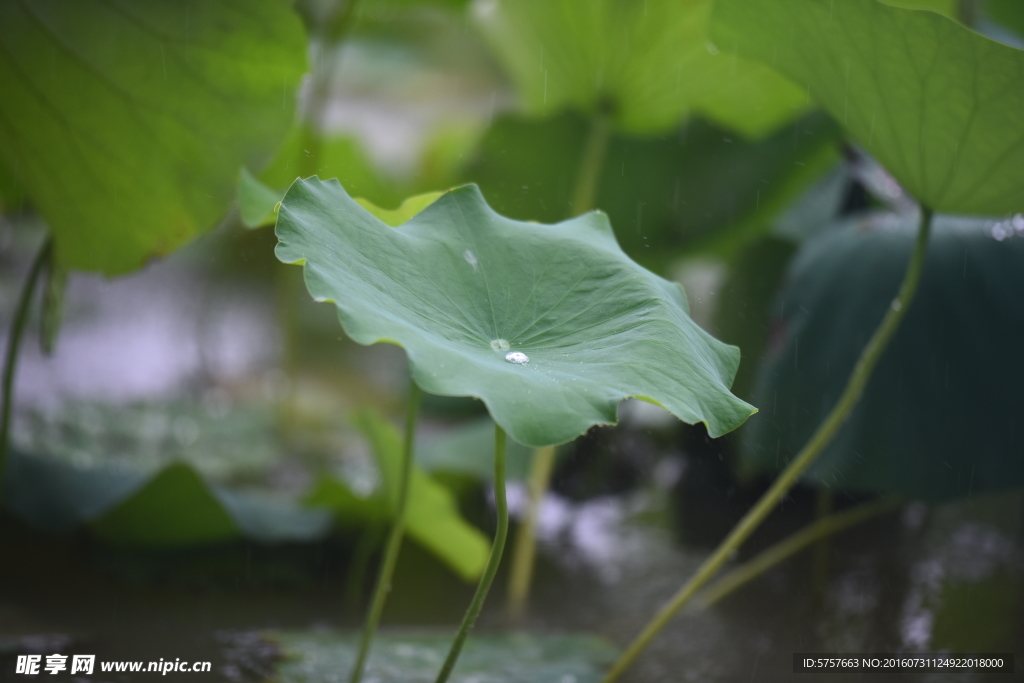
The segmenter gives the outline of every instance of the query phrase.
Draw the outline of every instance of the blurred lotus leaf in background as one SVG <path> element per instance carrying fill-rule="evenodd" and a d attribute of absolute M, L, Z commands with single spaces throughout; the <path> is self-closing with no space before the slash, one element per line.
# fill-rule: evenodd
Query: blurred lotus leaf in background
<path fill-rule="evenodd" d="M 815 112 L 756 142 L 747 141 L 699 118 L 693 118 L 677 130 L 658 138 L 612 134 L 598 187 L 598 204 L 616 228 L 616 239 L 630 257 L 660 273 L 682 255 L 699 251 L 730 259 L 749 242 L 763 236 L 777 215 L 840 159 L 836 144 L 841 130 L 825 114 Z M 586 122 L 577 114 L 568 113 L 541 120 L 505 115 L 494 122 L 462 176 L 479 184 L 489 203 L 501 214 L 523 220 L 557 221 L 569 214 L 574 183 L 586 137 Z"/>
<path fill-rule="evenodd" d="M 607 112 L 620 130 L 635 134 L 661 133 L 678 125 L 689 113 L 697 113 L 753 139 L 773 131 L 808 108 L 807 93 L 763 65 L 720 52 L 707 33 L 711 0 L 646 0 L 642 3 L 610 0 L 477 0 L 472 6 L 473 15 L 500 60 L 514 80 L 526 111 L 535 116 L 549 115 L 570 107 L 591 114 Z"/>
<path fill-rule="evenodd" d="M 881 359 L 858 406 L 831 445 L 805 475 L 808 480 L 841 490 L 881 492 L 936 501 L 1024 484 L 1024 430 L 1019 428 L 1019 377 L 1024 376 L 1024 358 L 1006 342 L 1024 335 L 1024 314 L 1018 300 L 1024 281 L 1024 217 L 999 222 L 940 216 L 936 218 L 919 292 L 904 322 Z M 761 411 L 745 431 L 742 464 L 747 470 L 772 471 L 782 468 L 808 438 L 840 394 L 859 352 L 893 300 L 914 240 L 915 217 L 877 214 L 851 220 L 805 243 L 792 264 L 780 298 L 775 304 L 772 336 L 752 394 Z"/>
<path fill-rule="evenodd" d="M 1024 166 L 1017 161 L 1024 142 L 1024 53 L 980 35 L 934 12 L 889 7 L 873 0 L 719 0 L 715 8 L 711 35 L 720 47 L 772 65 L 807 91 L 919 201 L 935 211 L 978 216 L 1000 216 L 1024 209 Z"/>
<path fill-rule="evenodd" d="M 306 39 L 298 16 L 281 0 L 232 0 L 186 5 L 170 0 L 42 0 L 0 3 L 0 80 L 5 86 L 0 103 L 0 161 L 48 223 L 55 239 L 57 257 L 62 266 L 113 274 L 130 271 L 151 258 L 167 254 L 195 236 L 214 227 L 230 209 L 239 167 L 263 168 L 293 122 L 297 87 L 306 67 Z"/>
<path fill-rule="evenodd" d="M 214 543 L 244 538 L 261 543 L 301 542 L 322 539 L 331 531 L 331 517 L 326 511 L 305 509 L 256 494 L 245 494 L 205 483 L 191 466 L 175 462 L 151 474 L 113 466 L 81 468 L 43 456 L 27 456 L 14 452 L 9 455 L 2 498 L 4 507 L 34 527 L 52 533 L 67 533 L 87 527 L 99 538 L 112 544 L 137 547 L 176 547 Z"/>

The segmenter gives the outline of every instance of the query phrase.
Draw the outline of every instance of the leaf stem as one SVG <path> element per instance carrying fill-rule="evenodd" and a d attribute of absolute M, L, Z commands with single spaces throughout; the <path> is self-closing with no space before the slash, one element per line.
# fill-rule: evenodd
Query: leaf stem
<path fill-rule="evenodd" d="M 488 561 L 475 593 L 464 617 L 444 663 L 436 679 L 436 683 L 446 683 L 457 661 L 464 643 L 481 611 L 487 595 L 501 561 L 508 530 L 508 515 L 505 485 L 506 433 L 499 425 L 495 424 L 495 460 L 494 487 L 497 516 L 497 529 Z"/>
<path fill-rule="evenodd" d="M 729 572 L 712 584 L 698 600 L 700 609 L 707 608 L 803 549 L 828 537 L 841 532 L 866 520 L 896 509 L 902 503 L 887 499 L 881 499 L 859 505 L 839 513 L 826 515 L 803 529 L 761 552 L 757 556 Z"/>
<path fill-rule="evenodd" d="M 525 518 L 517 532 L 510 571 L 506 609 L 510 618 L 514 620 L 521 619 L 530 590 L 535 559 L 536 541 L 536 526 L 543 497 L 549 487 L 556 450 L 553 445 L 535 449 L 533 456 L 528 487 L 528 500 Z"/>
<path fill-rule="evenodd" d="M 49 261 L 53 246 L 52 238 L 47 237 L 31 265 L 23 285 L 8 335 L 8 341 L 4 361 L 2 384 L 3 405 L 0 409 L 0 493 L 2 488 L 9 445 L 9 435 L 13 409 L 14 380 L 20 345 L 28 319 L 28 315 L 35 288 L 45 264 Z"/>
<path fill-rule="evenodd" d="M 405 434 L 404 439 L 402 465 L 398 494 L 397 508 L 380 569 L 370 607 L 366 619 L 358 656 L 350 677 L 350 683 L 357 683 L 361 680 L 370 648 L 387 596 L 391 589 L 391 581 L 404 534 L 407 508 L 413 464 L 414 439 L 420 399 L 420 390 L 414 380 L 411 384 L 408 402 Z"/>
<path fill-rule="evenodd" d="M 644 628 L 618 659 L 601 683 L 615 682 L 672 618 L 727 561 L 732 554 L 764 520 L 775 506 L 796 483 L 801 475 L 816 459 L 843 425 L 860 398 L 873 370 L 910 306 L 919 283 L 931 227 L 933 212 L 922 206 L 920 221 L 913 251 L 897 297 L 893 300 L 882 321 L 863 350 L 838 401 L 807 443 L 755 505 L 732 530 L 728 536 L 704 562 L 694 575 L 669 601 Z"/>
<path fill-rule="evenodd" d="M 610 133 L 610 122 L 607 114 L 600 112 L 593 115 L 590 122 L 590 127 L 579 169 L 573 195 L 572 210 L 572 216 L 577 216 L 593 209 Z"/>

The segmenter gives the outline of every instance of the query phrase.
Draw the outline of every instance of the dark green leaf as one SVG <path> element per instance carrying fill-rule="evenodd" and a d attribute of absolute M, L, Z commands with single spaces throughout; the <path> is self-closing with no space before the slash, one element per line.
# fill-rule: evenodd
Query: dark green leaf
<path fill-rule="evenodd" d="M 330 515 L 320 510 L 305 510 L 258 496 L 240 493 L 206 485 L 190 466 L 180 463 L 173 464 L 152 475 L 119 467 L 79 468 L 56 460 L 14 452 L 9 455 L 4 481 L 3 506 L 33 526 L 54 533 L 65 533 L 87 526 L 100 538 L 118 545 L 160 547 L 202 544 L 244 537 L 259 542 L 308 541 L 325 537 L 332 527 Z"/>
<path fill-rule="evenodd" d="M 175 546 L 201 544 L 227 540 L 237 536 L 237 529 L 231 517 L 192 469 L 178 462 L 166 468 L 125 499 L 92 521 L 89 526 L 101 539 L 118 544 L 145 546 Z"/>
<path fill-rule="evenodd" d="M 27 456 L 13 450 L 6 461 L 2 501 L 4 507 L 33 526 L 52 533 L 66 533 L 101 515 L 135 492 L 145 482 L 146 476 L 142 473 L 119 468 L 76 468 L 69 464 L 48 458 Z"/>
<path fill-rule="evenodd" d="M 916 300 L 875 370 L 862 399 L 839 434 L 805 476 L 810 480 L 841 489 L 886 492 L 935 500 L 1024 484 L 1024 430 L 1017 429 L 1019 405 L 1014 378 L 1024 376 L 1024 357 L 1012 351 L 1024 331 L 1024 311 L 1017 300 L 1024 283 L 1024 218 L 999 223 L 937 216 Z M 914 219 L 883 215 L 854 221 L 808 242 L 797 256 L 777 307 L 773 335 L 753 396 L 763 409 L 745 432 L 744 466 L 764 471 L 781 468 L 805 442 L 836 401 L 863 346 L 892 301 L 906 267 L 914 237 Z"/>
<path fill-rule="evenodd" d="M 306 65 L 304 36 L 299 19 L 282 0 L 232 0 L 186 5 L 170 0 L 35 0 L 29 1 L 0 2 L 0 80 L 5 86 L 0 105 L 0 160 L 15 173 L 55 236 L 60 265 L 112 274 L 128 271 L 213 227 L 229 208 L 239 167 L 261 168 L 293 121 L 295 90 Z"/>
<path fill-rule="evenodd" d="M 869 0 L 720 0 L 716 5 L 711 34 L 719 47 L 766 62 L 810 92 L 916 199 L 938 211 L 976 215 L 1003 215 L 1024 209 L 1024 166 L 1017 160 L 1024 140 L 1024 52 L 990 40 L 936 13 L 894 8 Z"/>
<path fill-rule="evenodd" d="M 594 635 L 521 634 L 504 635 L 474 635 L 467 642 L 450 680 L 454 683 L 596 683 L 600 680 L 604 667 L 615 657 L 615 647 Z M 397 634 L 381 633 L 376 637 L 363 678 L 380 683 L 426 683 L 433 681 L 450 645 L 451 634 Z M 314 683 L 335 678 L 339 672 L 348 672 L 353 665 L 359 641 L 357 636 L 320 632 L 285 632 L 270 635 L 281 645 L 287 658 L 277 668 L 277 679 L 282 683 Z"/>
<path fill-rule="evenodd" d="M 631 395 L 659 404 L 686 422 L 705 422 L 709 432 L 717 436 L 739 426 L 754 410 L 728 392 L 738 361 L 736 349 L 715 341 L 687 317 L 685 295 L 678 284 L 663 280 L 629 260 L 617 245 L 606 216 L 596 212 L 554 225 L 519 222 L 501 217 L 488 207 L 475 185 L 451 190 L 401 228 L 390 228 L 365 211 L 336 182 L 296 181 L 284 199 L 277 222 L 278 256 L 284 262 L 305 265 L 307 286 L 316 300 L 335 302 L 345 332 L 357 343 L 393 342 L 407 349 L 414 381 L 430 394 L 476 396 L 485 402 L 493 418 L 520 444 L 536 446 L 569 441 L 592 426 L 615 422 L 617 404 Z"/>

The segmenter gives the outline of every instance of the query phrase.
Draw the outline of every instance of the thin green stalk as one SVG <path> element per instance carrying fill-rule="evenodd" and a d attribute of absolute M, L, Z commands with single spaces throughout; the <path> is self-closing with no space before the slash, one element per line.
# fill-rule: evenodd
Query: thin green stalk
<path fill-rule="evenodd" d="M 385 526 L 371 524 L 365 528 L 360 535 L 353 552 L 346 578 L 344 601 L 345 607 L 357 612 L 364 586 L 366 575 L 372 560 L 374 551 L 387 530 Z"/>
<path fill-rule="evenodd" d="M 517 533 L 511 564 L 506 608 L 510 618 L 517 620 L 522 617 L 532 580 L 536 546 L 536 528 L 541 502 L 549 486 L 556 450 L 554 446 L 547 446 L 534 450 L 528 487 L 528 500 L 525 518 Z"/>
<path fill-rule="evenodd" d="M 14 380 L 20 345 L 29 316 L 29 312 L 35 288 L 45 264 L 49 261 L 52 250 L 52 238 L 47 238 L 31 265 L 22 288 L 8 335 L 8 340 L 4 362 L 2 384 L 3 405 L 0 414 L 0 492 L 2 487 L 9 447 L 9 436 L 13 407 Z"/>
<path fill-rule="evenodd" d="M 755 505 L 732 530 L 729 535 L 705 561 L 694 575 L 653 618 L 622 654 L 601 683 L 615 682 L 670 620 L 727 561 L 732 554 L 764 520 L 775 506 L 796 483 L 801 475 L 822 452 L 845 422 L 860 398 L 874 368 L 910 306 L 913 300 L 923 266 L 932 218 L 932 210 L 922 207 L 920 223 L 914 248 L 898 295 L 893 301 L 880 324 L 862 352 L 837 403 L 808 442 Z"/>
<path fill-rule="evenodd" d="M 420 396 L 420 391 L 416 383 L 412 382 L 408 401 L 406 425 L 403 448 L 403 455 L 398 496 L 398 505 L 380 569 L 370 607 L 365 622 L 363 635 L 357 660 L 350 676 L 350 683 L 358 683 L 361 679 L 374 635 L 388 594 L 391 588 L 391 580 L 399 553 L 404 533 L 413 459 L 414 439 Z"/>
<path fill-rule="evenodd" d="M 839 513 L 824 516 L 795 534 L 772 546 L 745 563 L 729 572 L 710 586 L 698 600 L 700 609 L 707 608 L 808 546 L 847 529 L 871 518 L 891 511 L 897 508 L 901 502 L 883 499 L 863 504 Z"/>
<path fill-rule="evenodd" d="M 482 609 L 485 600 L 501 561 L 508 530 L 508 515 L 505 486 L 506 432 L 496 424 L 495 429 L 495 462 L 494 485 L 497 516 L 497 529 L 488 561 L 472 600 L 464 617 L 444 663 L 436 679 L 436 683 L 446 683 L 457 661 L 465 641 Z"/>
<path fill-rule="evenodd" d="M 572 209 L 572 215 L 577 216 L 591 210 L 593 207 L 602 170 L 610 131 L 610 122 L 607 115 L 602 113 L 597 113 L 591 118 L 590 129 L 581 160 L 573 196 Z"/>

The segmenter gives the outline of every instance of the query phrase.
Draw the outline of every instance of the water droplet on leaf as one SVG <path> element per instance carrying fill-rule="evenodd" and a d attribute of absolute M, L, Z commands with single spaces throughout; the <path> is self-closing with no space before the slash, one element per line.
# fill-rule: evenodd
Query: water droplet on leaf
<path fill-rule="evenodd" d="M 526 354 L 521 352 L 517 351 L 513 352 L 506 353 L 505 360 L 510 363 L 523 365 L 529 363 L 529 358 Z"/>

